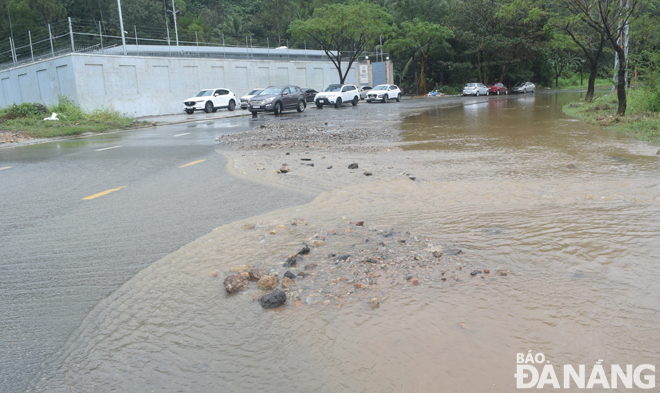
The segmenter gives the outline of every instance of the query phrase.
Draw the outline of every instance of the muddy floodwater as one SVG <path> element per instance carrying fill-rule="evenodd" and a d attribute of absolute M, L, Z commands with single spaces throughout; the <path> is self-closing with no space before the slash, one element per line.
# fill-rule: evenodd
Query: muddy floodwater
<path fill-rule="evenodd" d="M 465 101 L 465 105 L 420 111 L 391 126 L 401 129 L 401 140 L 350 149 L 323 147 L 292 149 L 241 150 L 219 146 L 236 176 L 317 194 L 313 202 L 223 226 L 148 267 L 95 307 L 59 354 L 47 362 L 33 389 L 37 391 L 334 392 L 505 392 L 515 391 L 516 353 L 541 352 L 552 365 L 585 364 L 589 371 L 599 359 L 608 371 L 611 364 L 660 364 L 660 158 L 657 147 L 573 120 L 561 113 L 561 106 L 578 94 L 540 94 Z M 443 281 L 431 274 L 420 274 L 419 285 L 395 277 L 389 284 L 371 283 L 335 296 L 333 281 L 311 284 L 310 277 L 295 279 L 299 300 L 273 310 L 263 310 L 253 298 L 256 287 L 228 296 L 221 283 L 231 266 L 267 264 L 283 278 L 285 257 L 311 238 L 325 236 L 325 243 L 311 250 L 322 272 L 334 270 L 332 235 L 341 240 L 342 247 L 364 247 L 364 237 L 350 239 L 358 221 L 375 234 L 394 228 L 422 251 L 460 249 L 461 254 L 442 263 L 490 269 L 491 274 Z M 283 174 L 274 171 L 286 163 L 292 172 Z M 373 296 L 379 299 L 380 307 L 370 307 Z M 360 164 L 357 170 L 346 169 L 353 162 Z M 301 219 L 307 225 L 291 225 Z"/>

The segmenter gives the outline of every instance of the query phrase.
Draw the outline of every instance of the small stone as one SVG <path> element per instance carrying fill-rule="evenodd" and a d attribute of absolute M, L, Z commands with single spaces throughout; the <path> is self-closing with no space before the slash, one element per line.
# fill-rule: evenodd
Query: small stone
<path fill-rule="evenodd" d="M 283 230 L 287 230 L 290 229 L 286 226 L 281 224 L 277 226 L 277 229 Z"/>
<path fill-rule="evenodd" d="M 404 239 L 400 239 L 398 242 L 401 244 L 405 244 L 406 242 L 406 240 Z"/>
<path fill-rule="evenodd" d="M 406 275 L 405 279 L 406 281 L 410 281 L 413 277 L 413 275 L 411 274 L 407 274 L 409 275 Z"/>
<path fill-rule="evenodd" d="M 286 303 L 287 298 L 285 293 L 279 290 L 276 290 L 262 297 L 259 301 L 263 309 L 270 309 L 278 307 Z"/>
<path fill-rule="evenodd" d="M 353 163 L 349 165 L 348 168 L 349 169 L 358 169 L 358 167 L 359 167 L 357 163 Z"/>
<path fill-rule="evenodd" d="M 302 158 L 299 160 L 304 161 L 312 161 L 312 159 L 310 158 Z"/>
<path fill-rule="evenodd" d="M 308 305 L 312 305 L 316 302 L 314 300 L 311 296 L 307 296 L 309 297 L 306 297 L 305 301 Z"/>
<path fill-rule="evenodd" d="M 481 273 L 481 271 L 477 270 L 473 271 L 469 274 L 472 276 L 476 276 L 476 275 Z"/>
<path fill-rule="evenodd" d="M 338 261 L 345 261 L 351 257 L 351 255 L 349 254 L 342 254 L 344 255 L 339 255 L 337 258 Z"/>
<path fill-rule="evenodd" d="M 299 252 L 298 250 L 298 255 L 305 255 L 309 253 L 311 251 L 309 245 L 307 243 L 303 243 L 303 247 Z"/>
<path fill-rule="evenodd" d="M 410 280 L 411 284 L 413 285 L 417 285 L 419 284 L 419 280 L 416 278 L 414 278 Z"/>
<path fill-rule="evenodd" d="M 273 235 L 277 234 L 277 231 L 276 230 L 272 230 L 269 232 L 272 236 Z"/>
<path fill-rule="evenodd" d="M 303 271 L 300 272 L 298 272 L 297 275 L 298 277 L 302 277 L 303 278 L 307 276 L 309 274 Z"/>
<path fill-rule="evenodd" d="M 372 176 L 372 172 L 366 171 L 364 173 L 365 176 Z"/>
<path fill-rule="evenodd" d="M 249 223 L 245 224 L 239 229 L 244 230 L 250 230 L 255 228 L 255 224 Z"/>
<path fill-rule="evenodd" d="M 437 251 L 433 251 L 432 254 L 433 257 L 437 258 L 441 258 L 442 254 L 442 252 Z"/>
<path fill-rule="evenodd" d="M 507 276 L 510 271 L 498 270 L 497 273 L 498 276 Z"/>
<path fill-rule="evenodd" d="M 484 273 L 487 274 L 491 273 L 490 272 L 490 270 L 488 269 L 484 269 Z"/>
<path fill-rule="evenodd" d="M 217 271 L 213 271 L 209 273 L 209 276 L 213 278 L 217 278 L 219 274 L 219 271 L 215 270 Z"/>
<path fill-rule="evenodd" d="M 283 166 L 279 169 L 279 173 L 286 173 L 290 172 L 290 170 L 287 166 Z"/>
<path fill-rule="evenodd" d="M 230 272 L 238 273 L 241 272 L 245 272 L 249 271 L 252 267 L 253 266 L 245 265 L 238 265 L 230 267 Z"/>
<path fill-rule="evenodd" d="M 445 254 L 448 255 L 452 256 L 460 254 L 463 251 L 460 249 L 450 249 L 446 250 Z"/>
<path fill-rule="evenodd" d="M 376 259 L 372 258 L 367 258 L 363 261 L 366 263 L 371 263 L 375 264 L 379 262 Z"/>
<path fill-rule="evenodd" d="M 364 221 L 359 221 L 354 224 L 357 226 L 364 226 Z"/>
<path fill-rule="evenodd" d="M 305 225 L 305 226 L 307 225 L 307 221 L 303 219 L 293 219 L 291 223 L 291 225 L 301 225 L 301 226 Z"/>
<path fill-rule="evenodd" d="M 354 286 L 356 289 L 360 289 L 364 287 L 363 286 L 361 283 L 357 282 L 355 284 L 354 282 Z"/>
<path fill-rule="evenodd" d="M 253 268 L 248 271 L 249 280 L 252 281 L 259 281 L 263 276 L 267 275 L 267 272 L 265 268 Z"/>
<path fill-rule="evenodd" d="M 324 241 L 322 240 L 312 240 L 308 243 L 313 247 L 320 247 L 324 245 Z"/>
<path fill-rule="evenodd" d="M 572 170 L 577 168 L 576 167 L 575 165 L 571 163 L 572 164 L 568 164 L 567 166 L 567 170 L 568 169 Z"/>
<path fill-rule="evenodd" d="M 248 285 L 248 278 L 245 276 L 237 274 L 233 274 L 235 275 L 230 275 L 226 277 L 223 283 L 227 293 L 234 293 L 242 291 L 246 289 Z"/>
<path fill-rule="evenodd" d="M 293 255 L 289 257 L 283 265 L 285 267 L 291 267 L 296 266 L 298 262 L 302 262 L 303 260 L 303 258 L 296 254 L 291 254 Z"/>
<path fill-rule="evenodd" d="M 660 155 L 660 150 L 658 150 L 656 154 L 656 155 Z"/>
<path fill-rule="evenodd" d="M 324 300 L 323 303 L 325 305 L 327 305 L 331 302 L 328 300 Z"/>
<path fill-rule="evenodd" d="M 377 298 L 372 298 L 370 301 L 370 305 L 371 309 L 375 309 L 380 307 L 380 303 Z"/>
<path fill-rule="evenodd" d="M 292 280 L 296 278 L 296 277 L 292 272 L 287 270 L 284 274 L 284 277 L 287 278 L 292 279 Z"/>
<path fill-rule="evenodd" d="M 327 169 L 332 169 L 333 168 L 332 164 L 331 166 L 328 166 Z"/>
<path fill-rule="evenodd" d="M 264 290 L 274 289 L 277 284 L 277 278 L 273 276 L 269 275 L 261 277 L 259 280 L 257 284 L 258 288 Z"/>
<path fill-rule="evenodd" d="M 288 277 L 284 277 L 281 282 L 281 286 L 285 288 L 289 288 L 294 286 L 295 285 L 295 281 L 292 279 Z"/>
<path fill-rule="evenodd" d="M 314 270 L 317 266 L 317 264 L 315 263 L 311 263 L 306 265 L 305 264 L 304 269 L 305 271 L 310 270 Z"/>

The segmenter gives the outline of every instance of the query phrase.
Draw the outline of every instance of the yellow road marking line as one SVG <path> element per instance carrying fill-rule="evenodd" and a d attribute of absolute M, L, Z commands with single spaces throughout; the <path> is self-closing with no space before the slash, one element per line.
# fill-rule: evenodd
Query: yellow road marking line
<path fill-rule="evenodd" d="M 120 186 L 120 187 L 112 189 L 107 190 L 90 196 L 83 198 L 83 200 L 89 200 L 97 198 L 122 189 L 128 187 L 126 186 Z"/>
<path fill-rule="evenodd" d="M 185 136 L 185 135 L 189 135 L 192 133 L 181 133 L 183 134 L 174 135 L 174 137 Z"/>
<path fill-rule="evenodd" d="M 120 146 L 112 146 L 114 147 L 110 147 L 98 149 L 94 150 L 96 151 L 103 151 L 105 150 L 117 148 L 122 147 Z"/>
<path fill-rule="evenodd" d="M 0 168 L 0 170 L 10 169 L 13 167 L 9 166 L 6 166 L 8 167 L 4 167 Z"/>
<path fill-rule="evenodd" d="M 206 161 L 207 160 L 204 159 L 196 161 L 180 166 L 179 168 L 182 168 L 190 166 Z"/>

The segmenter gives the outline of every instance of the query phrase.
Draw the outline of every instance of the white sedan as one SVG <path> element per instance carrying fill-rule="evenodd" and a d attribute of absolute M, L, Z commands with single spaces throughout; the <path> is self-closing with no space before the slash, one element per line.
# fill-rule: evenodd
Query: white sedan
<path fill-rule="evenodd" d="M 205 111 L 206 113 L 215 112 L 219 109 L 226 108 L 231 112 L 235 109 L 237 100 L 235 94 L 229 90 L 224 88 L 219 88 L 215 89 L 204 89 L 200 91 L 194 96 L 185 100 L 183 110 L 188 114 L 192 114 L 196 111 Z"/>
<path fill-rule="evenodd" d="M 373 101 L 381 101 L 385 104 L 389 100 L 395 99 L 399 103 L 401 100 L 402 94 L 400 89 L 395 85 L 384 84 L 376 86 L 367 93 L 366 97 L 366 101 L 369 103 Z"/>
<path fill-rule="evenodd" d="M 488 87 L 480 83 L 467 83 L 464 88 L 463 91 L 463 96 L 470 95 L 480 96 L 481 95 L 488 95 Z"/>

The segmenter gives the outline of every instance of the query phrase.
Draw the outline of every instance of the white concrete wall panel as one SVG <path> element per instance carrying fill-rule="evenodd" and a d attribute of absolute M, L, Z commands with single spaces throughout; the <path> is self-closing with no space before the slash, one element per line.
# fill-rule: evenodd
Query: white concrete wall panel
<path fill-rule="evenodd" d="M 59 95 L 67 95 L 87 110 L 105 106 L 112 107 L 121 112 L 134 116 L 142 116 L 178 113 L 183 111 L 183 100 L 193 95 L 201 88 L 227 87 L 240 97 L 253 88 L 281 84 L 294 84 L 304 87 L 323 89 L 331 82 L 337 83 L 339 79 L 333 64 L 328 61 L 255 60 L 169 58 L 75 53 L 26 66 L 19 67 L 0 73 L 1 107 L 22 102 L 21 89 L 34 102 L 54 103 Z M 347 79 L 347 83 L 357 83 L 357 65 Z M 18 78 L 19 73 L 23 76 L 20 85 Z"/>

